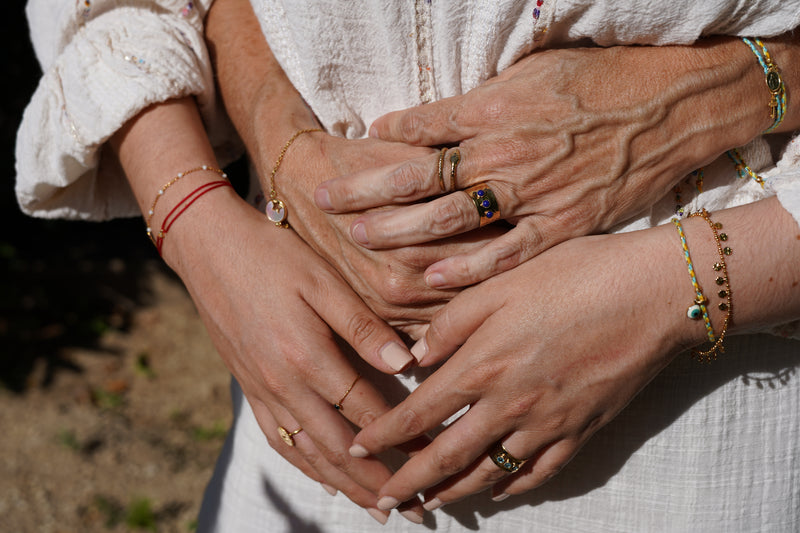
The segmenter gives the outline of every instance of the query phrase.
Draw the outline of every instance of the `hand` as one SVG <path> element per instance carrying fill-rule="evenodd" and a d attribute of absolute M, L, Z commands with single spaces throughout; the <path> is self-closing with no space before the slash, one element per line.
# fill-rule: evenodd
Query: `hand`
<path fill-rule="evenodd" d="M 679 241 L 671 225 L 634 233 L 577 238 L 554 247 L 517 268 L 465 290 L 435 315 L 423 341 L 421 366 L 437 364 L 448 354 L 456 352 L 403 402 L 364 429 L 357 435 L 351 453 L 361 458 L 427 433 L 467 406 L 469 410 L 440 433 L 433 442 L 407 462 L 379 492 L 379 508 L 387 509 L 425 489 L 426 509 L 432 509 L 492 486 L 497 499 L 534 488 L 556 474 L 598 429 L 609 422 L 671 359 L 678 348 L 700 342 L 703 329 L 685 318 L 685 302 L 691 302 L 691 286 L 681 260 Z M 510 475 L 492 462 L 486 451 L 500 441 L 514 457 L 528 460 L 518 472 Z M 654 273 L 652 263 L 661 265 Z"/>
<path fill-rule="evenodd" d="M 444 185 L 449 194 L 397 210 L 369 212 L 353 220 L 353 235 L 361 245 L 375 250 L 425 242 L 477 228 L 481 217 L 469 195 L 452 191 L 485 182 L 496 196 L 501 216 L 517 226 L 484 247 L 448 258 L 429 267 L 424 275 L 431 285 L 441 288 L 469 285 L 513 267 L 557 243 L 573 237 L 604 231 L 650 206 L 671 189 L 678 180 L 731 147 L 745 143 L 763 129 L 763 116 L 746 102 L 720 109 L 720 101 L 742 101 L 755 75 L 746 47 L 732 39 L 707 41 L 694 47 L 627 47 L 556 50 L 534 53 L 465 95 L 386 115 L 373 124 L 371 134 L 386 140 L 429 146 L 457 144 L 461 155 L 455 188 L 449 183 L 451 148 L 445 155 Z M 322 184 L 315 193 L 318 206 L 330 213 L 350 212 L 378 206 L 410 202 L 444 193 L 437 175 L 439 153 L 430 152 L 423 157 L 352 174 Z"/>
<path fill-rule="evenodd" d="M 481 231 L 440 242 L 435 246 L 419 245 L 390 250 L 374 251 L 355 245 L 350 233 L 350 222 L 356 215 L 333 216 L 320 212 L 313 203 L 311 193 L 319 182 L 334 176 L 415 158 L 433 151 L 428 148 L 415 147 L 372 139 L 349 140 L 320 133 L 309 133 L 298 138 L 287 153 L 276 179 L 276 188 L 288 204 L 290 225 L 313 249 L 332 264 L 377 315 L 415 338 L 420 336 L 432 314 L 456 293 L 451 291 L 433 289 L 425 283 L 422 274 L 429 265 L 446 257 L 478 248 L 500 234 L 501 229 L 488 227 Z M 272 162 L 262 161 L 259 172 L 264 190 L 269 190 L 269 174 Z"/>
<path fill-rule="evenodd" d="M 395 373 L 380 354 L 387 349 L 412 361 L 396 333 L 368 309 L 329 264 L 304 245 L 294 233 L 269 226 L 262 215 L 229 192 L 219 190 L 192 206 L 181 218 L 165 244 L 166 257 L 182 277 L 221 356 L 241 386 L 270 445 L 311 478 L 342 491 L 353 501 L 376 514 L 376 491 L 391 473 L 379 460 L 354 460 L 346 453 L 354 435 L 348 420 L 360 427 L 389 409 L 380 394 L 365 378 L 358 380 L 339 412 L 333 406 L 358 375 L 337 344 L 334 330 L 371 365 L 384 372 Z M 278 425 L 290 430 L 303 429 L 293 437 L 296 447 L 290 447 L 278 436 Z M 413 497 L 404 511 L 421 517 L 419 505 Z"/>

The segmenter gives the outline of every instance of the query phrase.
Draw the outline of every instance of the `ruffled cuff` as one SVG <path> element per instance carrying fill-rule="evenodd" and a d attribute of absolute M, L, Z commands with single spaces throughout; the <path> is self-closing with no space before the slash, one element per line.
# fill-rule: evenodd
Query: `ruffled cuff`
<path fill-rule="evenodd" d="M 99 14 L 84 22 L 47 68 L 24 114 L 18 133 L 16 151 L 17 197 L 23 211 L 34 216 L 49 218 L 72 218 L 99 220 L 139 214 L 138 207 L 121 170 L 109 159 L 101 164 L 103 148 L 107 140 L 128 121 L 149 105 L 188 95 L 195 95 L 209 130 L 217 132 L 217 144 L 226 152 L 235 152 L 235 142 L 226 144 L 220 137 L 230 139 L 231 129 L 215 99 L 213 78 L 199 17 L 185 17 L 180 11 L 157 10 L 151 7 L 117 7 Z"/>

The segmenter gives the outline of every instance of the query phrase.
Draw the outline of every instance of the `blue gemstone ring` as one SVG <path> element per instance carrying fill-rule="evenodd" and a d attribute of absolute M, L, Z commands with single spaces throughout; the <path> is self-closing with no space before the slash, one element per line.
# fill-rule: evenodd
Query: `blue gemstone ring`
<path fill-rule="evenodd" d="M 521 460 L 516 458 L 505 449 L 501 442 L 497 442 L 489 452 L 489 456 L 496 465 L 502 469 L 510 473 L 516 472 L 527 460 Z"/>
<path fill-rule="evenodd" d="M 492 190 L 485 183 L 481 183 L 464 190 L 468 195 L 475 205 L 480 217 L 480 226 L 484 226 L 501 218 L 500 211 L 496 198 Z"/>

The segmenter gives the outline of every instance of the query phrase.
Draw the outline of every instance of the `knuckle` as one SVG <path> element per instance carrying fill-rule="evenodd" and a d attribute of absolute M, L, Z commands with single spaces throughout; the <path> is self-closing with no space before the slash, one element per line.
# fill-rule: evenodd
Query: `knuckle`
<path fill-rule="evenodd" d="M 386 278 L 380 289 L 380 294 L 388 304 L 396 306 L 401 306 L 409 304 L 413 301 L 413 289 L 409 282 L 408 277 L 404 274 L 394 270 L 387 274 Z"/>
<path fill-rule="evenodd" d="M 404 408 L 399 415 L 399 428 L 402 435 L 413 437 L 423 434 L 425 430 L 425 425 L 423 419 L 415 409 Z"/>
<path fill-rule="evenodd" d="M 467 465 L 467 463 L 464 458 L 455 453 L 451 450 L 437 450 L 433 458 L 433 467 L 435 471 L 444 476 L 452 476 L 462 471 Z"/>
<path fill-rule="evenodd" d="M 378 333 L 378 325 L 371 315 L 365 312 L 355 312 L 349 319 L 347 325 L 348 340 L 352 346 L 356 349 L 366 343 Z"/>
<path fill-rule="evenodd" d="M 441 199 L 437 206 L 436 210 L 427 216 L 428 220 L 428 226 L 431 233 L 437 236 L 447 236 L 464 230 L 468 228 L 470 223 L 470 212 L 462 209 L 463 205 L 462 199 L 457 195 L 452 194 Z"/>
<path fill-rule="evenodd" d="M 424 183 L 424 177 L 419 167 L 412 163 L 407 163 L 399 166 L 392 171 L 388 177 L 388 187 L 396 201 L 410 201 L 418 198 L 426 193 L 427 189 Z"/>
<path fill-rule="evenodd" d="M 401 138 L 406 142 L 412 144 L 417 144 L 421 143 L 424 123 L 421 117 L 415 112 L 411 111 L 403 115 L 398 122 L 398 131 Z"/>
<path fill-rule="evenodd" d="M 336 450 L 329 448 L 323 448 L 323 454 L 325 458 L 332 466 L 338 470 L 345 472 L 349 471 L 352 461 L 351 455 L 344 450 Z"/>

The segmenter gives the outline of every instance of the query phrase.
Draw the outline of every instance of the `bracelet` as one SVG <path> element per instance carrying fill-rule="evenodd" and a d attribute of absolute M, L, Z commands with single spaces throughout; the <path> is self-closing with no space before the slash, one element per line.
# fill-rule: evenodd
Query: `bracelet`
<path fill-rule="evenodd" d="M 270 179 L 270 190 L 269 195 L 270 199 L 266 205 L 266 217 L 278 227 L 285 228 L 290 228 L 287 220 L 287 209 L 285 203 L 279 198 L 275 189 L 275 176 L 288 149 L 299 136 L 305 133 L 317 132 L 324 131 L 320 128 L 312 128 L 308 129 L 303 129 L 296 131 L 283 146 L 271 172 Z"/>
<path fill-rule="evenodd" d="M 764 187 L 764 179 L 753 171 L 745 162 L 738 149 L 727 150 L 726 154 L 733 163 L 740 179 L 746 179 L 748 176 L 761 186 L 762 190 Z"/>
<path fill-rule="evenodd" d="M 151 221 L 155 211 L 155 208 L 160 198 L 168 188 L 184 176 L 199 171 L 204 170 L 212 171 L 217 173 L 224 178 L 227 179 L 225 172 L 220 169 L 208 166 L 209 165 L 202 165 L 177 174 L 176 176 L 162 186 L 159 190 L 148 212 L 148 215 L 146 221 L 146 232 L 151 241 L 156 245 L 156 240 L 153 236 L 151 226 Z"/>
<path fill-rule="evenodd" d="M 762 133 L 768 133 L 774 130 L 783 120 L 786 110 L 786 89 L 778 68 L 773 61 L 768 51 L 762 41 L 756 37 L 751 41 L 749 38 L 741 38 L 754 54 L 762 67 L 766 78 L 766 84 L 771 96 L 769 104 L 770 108 L 770 115 L 773 120 L 773 124 Z"/>
<path fill-rule="evenodd" d="M 196 188 L 187 195 L 177 204 L 169 212 L 162 222 L 161 228 L 154 242 L 160 257 L 162 254 L 162 247 L 164 238 L 174 222 L 198 199 L 208 192 L 217 188 L 226 186 L 232 187 L 229 181 L 225 180 L 216 180 L 218 181 L 208 182 Z"/>
<path fill-rule="evenodd" d="M 706 351 L 692 350 L 691 356 L 701 362 L 710 362 L 716 359 L 718 354 L 725 352 L 723 344 L 728 328 L 732 321 L 732 311 L 733 307 L 729 279 L 725 257 L 732 255 L 733 251 L 728 245 L 723 247 L 722 242 L 727 242 L 728 234 L 718 231 L 723 228 L 721 223 L 712 221 L 708 212 L 704 209 L 688 216 L 693 217 L 701 217 L 707 222 L 713 233 L 720 260 L 713 265 L 713 270 L 718 273 L 715 283 L 722 288 L 717 293 L 720 298 L 724 298 L 724 301 L 718 304 L 718 309 L 726 312 L 721 331 L 713 345 Z"/>
<path fill-rule="evenodd" d="M 694 320 L 703 319 L 705 325 L 708 341 L 714 343 L 716 339 L 706 306 L 708 300 L 703 293 L 696 276 L 685 235 L 680 220 L 673 218 L 672 221 L 677 229 L 681 242 L 685 259 L 692 284 L 695 290 L 696 296 L 692 304 L 687 309 L 687 317 Z"/>

